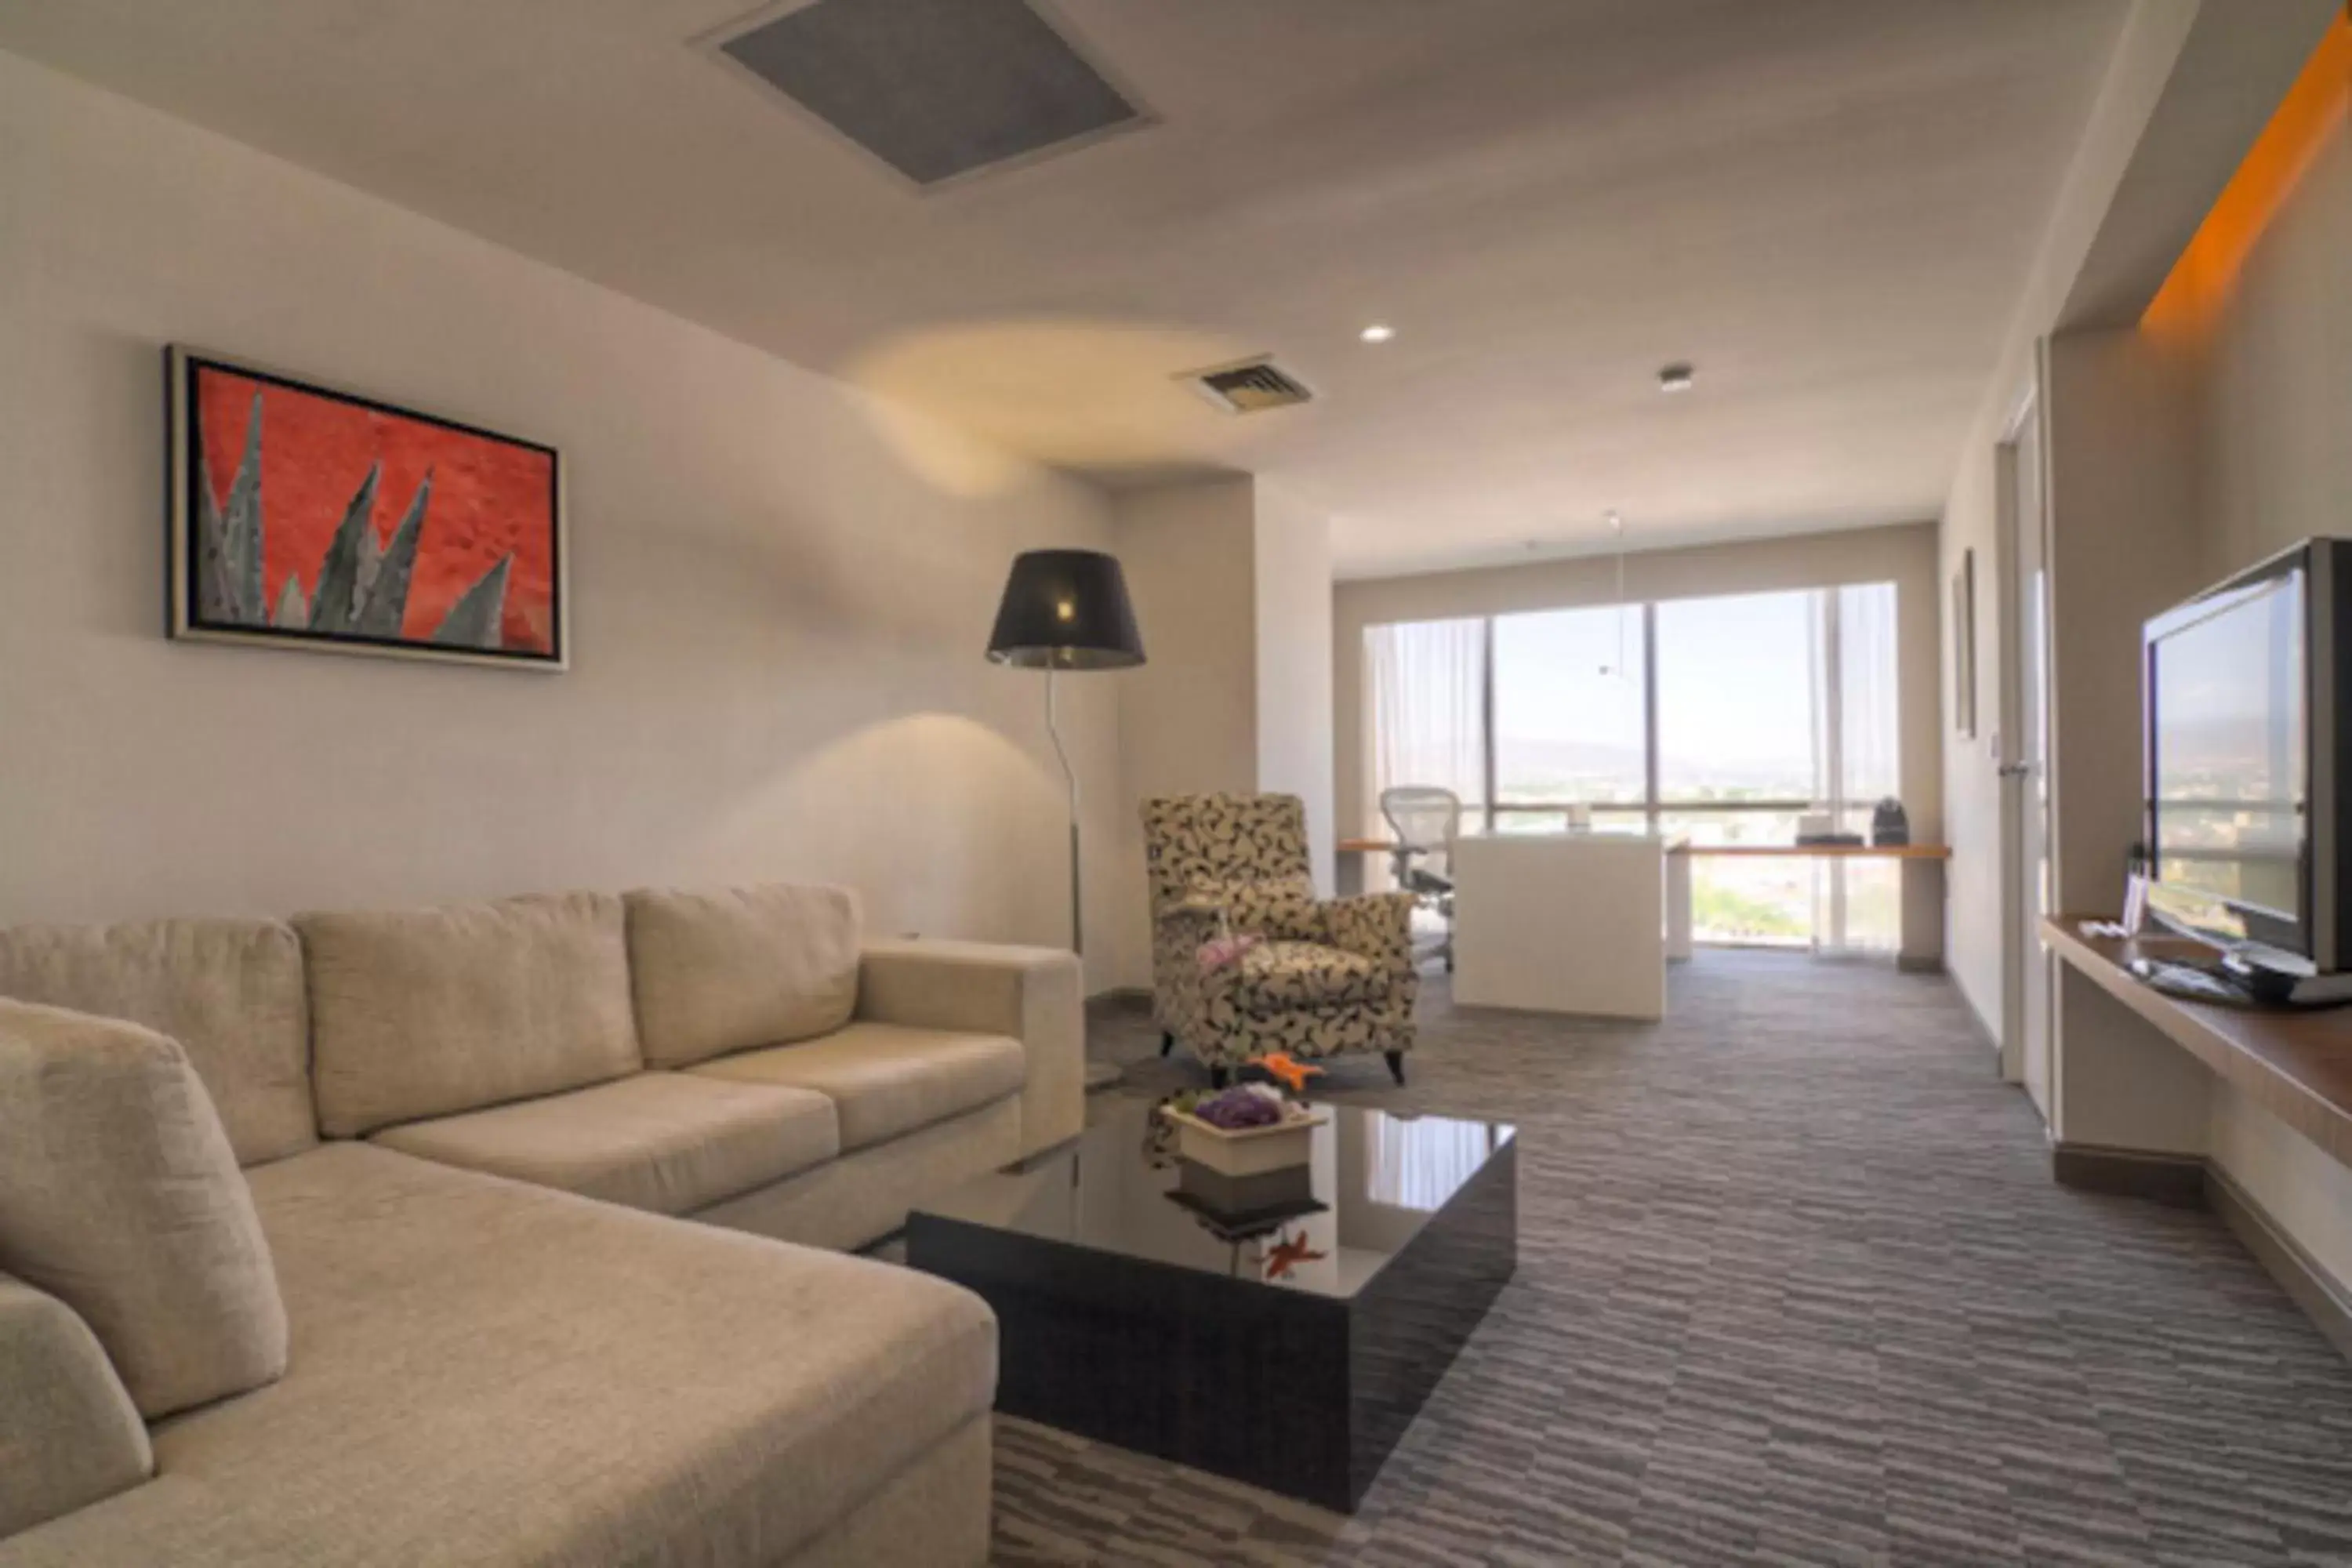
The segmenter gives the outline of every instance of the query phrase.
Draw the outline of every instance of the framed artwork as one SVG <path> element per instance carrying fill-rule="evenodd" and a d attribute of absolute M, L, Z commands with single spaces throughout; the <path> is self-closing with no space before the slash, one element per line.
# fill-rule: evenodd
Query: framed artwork
<path fill-rule="evenodd" d="M 1978 731 L 1975 632 L 1975 581 L 1973 547 L 1965 550 L 1951 583 L 1951 617 L 1954 679 L 1954 714 L 1956 727 L 1963 736 L 1973 739 Z"/>
<path fill-rule="evenodd" d="M 175 346 L 166 351 L 170 414 L 168 634 L 173 637 L 560 669 L 569 659 L 562 460 L 555 447 Z"/>

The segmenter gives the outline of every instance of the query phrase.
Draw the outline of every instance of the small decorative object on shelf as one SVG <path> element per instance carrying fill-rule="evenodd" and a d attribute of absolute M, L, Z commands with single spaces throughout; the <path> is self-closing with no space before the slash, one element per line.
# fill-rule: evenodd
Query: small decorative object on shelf
<path fill-rule="evenodd" d="M 1906 812 L 1898 800 L 1890 796 L 1881 800 L 1874 809 L 1871 834 L 1871 844 L 1882 847 L 1905 846 L 1911 841 Z"/>

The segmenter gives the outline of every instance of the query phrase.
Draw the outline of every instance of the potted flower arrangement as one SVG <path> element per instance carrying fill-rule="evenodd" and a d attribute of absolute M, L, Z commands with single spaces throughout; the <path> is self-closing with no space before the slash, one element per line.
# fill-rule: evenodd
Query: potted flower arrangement
<path fill-rule="evenodd" d="M 1160 1112 L 1177 1129 L 1179 1156 L 1224 1176 L 1249 1176 L 1307 1163 L 1315 1127 L 1328 1121 L 1328 1112 L 1286 1095 L 1283 1085 L 1302 1090 L 1307 1079 L 1322 1070 L 1277 1053 L 1253 1061 L 1275 1081 L 1241 1083 L 1212 1094 L 1182 1093 L 1161 1104 Z"/>

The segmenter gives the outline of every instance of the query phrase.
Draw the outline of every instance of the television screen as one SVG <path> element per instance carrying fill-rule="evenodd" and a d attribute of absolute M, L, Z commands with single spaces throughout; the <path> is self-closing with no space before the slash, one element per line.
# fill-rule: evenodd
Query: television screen
<path fill-rule="evenodd" d="M 2153 705 L 2152 828 L 2158 886 L 2166 912 L 2216 936 L 2245 938 L 2247 916 L 2266 916 L 2300 927 L 2304 915 L 2301 869 L 2306 834 L 2306 707 L 2304 655 L 2305 574 L 2296 569 L 2217 601 L 2211 613 L 2175 626 L 2152 642 L 2149 652 Z"/>

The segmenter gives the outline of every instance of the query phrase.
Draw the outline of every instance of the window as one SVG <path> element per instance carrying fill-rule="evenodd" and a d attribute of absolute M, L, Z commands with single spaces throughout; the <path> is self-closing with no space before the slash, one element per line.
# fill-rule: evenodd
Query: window
<path fill-rule="evenodd" d="M 1685 834 L 1699 845 L 1786 844 L 1794 840 L 1801 813 L 1826 809 L 1843 831 L 1867 834 L 1875 801 L 1896 793 L 1895 589 L 1890 584 L 1675 601 L 1656 606 L 1657 706 L 1663 831 Z M 1899 939 L 1899 892 L 1894 866 L 1704 856 L 1693 865 L 1694 936 L 1712 942 L 1892 949 Z"/>
<path fill-rule="evenodd" d="M 1843 830 L 1866 834 L 1876 801 L 1898 794 L 1896 594 L 1891 583 L 1374 626 L 1365 633 L 1375 791 L 1392 784 L 1444 784 L 1464 799 L 1467 825 L 1501 832 L 1559 832 L 1571 805 L 1590 808 L 1598 827 L 1654 828 L 1708 846 L 1791 844 L 1803 814 L 1827 811 Z M 1892 864 L 1702 856 L 1694 866 L 1694 933 L 1700 941 L 1893 950 L 1899 936 L 1899 883 Z"/>
<path fill-rule="evenodd" d="M 1494 618 L 1495 798 L 1507 817 L 1537 808 L 1571 803 L 1643 806 L 1647 797 L 1647 755 L 1643 712 L 1643 624 L 1639 605 L 1507 616 Z M 1538 829 L 1565 823 L 1563 815 L 1538 810 L 1532 817 Z M 1520 824 L 1507 820 L 1496 824 L 1504 831 Z"/>
<path fill-rule="evenodd" d="M 1391 625 L 1368 629 L 1366 638 L 1366 689 L 1376 721 L 1370 728 L 1372 788 L 1365 804 L 1374 835 L 1388 831 L 1379 816 L 1379 793 L 1391 785 L 1412 784 L 1450 788 L 1464 803 L 1467 820 L 1477 821 L 1486 800 L 1485 742 L 1487 623 L 1482 618 Z"/>
<path fill-rule="evenodd" d="M 1774 803 L 1787 810 L 1807 809 L 1821 795 L 1816 772 L 1817 622 L 1820 594 L 1795 592 L 1668 602 L 1656 606 L 1657 701 L 1661 797 L 1677 803 Z"/>

